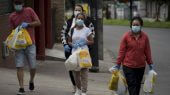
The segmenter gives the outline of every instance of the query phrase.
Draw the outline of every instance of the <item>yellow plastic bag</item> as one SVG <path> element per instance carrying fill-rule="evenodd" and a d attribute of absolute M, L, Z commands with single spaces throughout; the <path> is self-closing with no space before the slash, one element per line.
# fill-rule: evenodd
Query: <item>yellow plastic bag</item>
<path fill-rule="evenodd" d="M 27 46 L 32 45 L 32 41 L 29 34 L 26 29 L 25 29 L 18 27 L 14 30 L 12 30 L 12 33 L 8 36 L 6 40 L 6 44 L 8 48 L 17 50 L 18 49 L 25 49 Z"/>
<path fill-rule="evenodd" d="M 109 90 L 113 90 L 116 91 L 118 87 L 118 82 L 119 78 L 118 71 L 114 71 L 116 72 L 113 72 L 111 79 L 109 82 Z"/>
<path fill-rule="evenodd" d="M 143 89 L 145 93 L 151 93 L 151 95 L 154 91 L 153 92 L 154 87 L 157 74 L 154 70 L 150 70 L 148 74 L 148 76 L 147 74 L 145 80 L 144 84 Z"/>
<path fill-rule="evenodd" d="M 81 49 L 79 53 L 78 54 L 78 61 L 81 69 L 82 68 L 91 68 L 92 66 L 91 58 L 88 50 L 86 49 Z"/>
<path fill-rule="evenodd" d="M 121 75 L 120 71 L 115 71 L 114 73 L 113 71 L 112 77 L 109 83 L 109 89 L 113 91 L 114 93 L 114 95 L 126 95 L 127 93 L 127 84 L 126 80 L 122 74 Z"/>

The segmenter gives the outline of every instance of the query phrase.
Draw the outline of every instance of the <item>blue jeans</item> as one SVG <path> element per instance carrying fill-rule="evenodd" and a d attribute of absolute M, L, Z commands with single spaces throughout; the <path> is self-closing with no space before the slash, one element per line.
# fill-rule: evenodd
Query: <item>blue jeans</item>
<path fill-rule="evenodd" d="M 17 50 L 15 52 L 15 63 L 17 68 L 20 67 L 24 67 L 25 65 L 25 58 L 27 60 L 29 65 L 30 69 L 35 69 L 36 67 L 36 47 L 34 44 L 29 46 L 25 49 Z"/>

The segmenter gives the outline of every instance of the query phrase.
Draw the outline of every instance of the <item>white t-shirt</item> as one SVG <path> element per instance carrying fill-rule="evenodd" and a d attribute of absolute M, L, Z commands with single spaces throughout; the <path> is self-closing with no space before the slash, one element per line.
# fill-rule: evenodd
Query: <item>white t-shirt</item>
<path fill-rule="evenodd" d="M 81 30 L 76 30 L 78 29 L 74 28 L 74 31 L 72 35 L 72 43 L 74 43 L 79 40 L 82 39 L 88 40 L 87 39 L 87 37 L 91 35 L 92 32 L 91 31 L 89 28 L 84 26 Z M 88 49 L 88 46 L 86 45 L 82 47 L 79 47 L 83 49 Z M 72 48 L 72 53 L 75 51 L 77 50 L 74 48 Z M 71 36 L 71 30 L 69 33 L 69 36 Z"/>

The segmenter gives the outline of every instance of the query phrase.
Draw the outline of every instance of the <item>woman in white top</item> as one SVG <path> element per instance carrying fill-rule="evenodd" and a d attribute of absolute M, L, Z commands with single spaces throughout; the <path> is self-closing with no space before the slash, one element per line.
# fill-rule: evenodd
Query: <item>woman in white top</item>
<path fill-rule="evenodd" d="M 74 27 L 71 30 L 69 34 L 70 38 L 69 36 L 68 42 L 71 47 L 72 45 L 72 53 L 76 51 L 78 48 L 87 49 L 88 49 L 88 45 L 92 45 L 94 42 L 92 35 L 92 34 L 91 30 L 84 25 L 84 23 L 85 15 L 83 13 L 79 13 L 76 18 L 76 22 Z M 75 80 L 77 88 L 75 94 L 76 95 L 86 95 L 87 90 L 88 78 L 88 70 L 87 68 L 83 68 L 79 71 L 74 71 L 75 76 Z"/>

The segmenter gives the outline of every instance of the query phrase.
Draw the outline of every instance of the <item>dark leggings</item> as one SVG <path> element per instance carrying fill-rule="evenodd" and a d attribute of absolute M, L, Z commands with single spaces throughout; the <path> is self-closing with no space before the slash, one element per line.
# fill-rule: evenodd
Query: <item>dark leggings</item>
<path fill-rule="evenodd" d="M 126 80 L 128 85 L 129 94 L 132 95 L 139 95 L 141 86 L 141 81 L 142 81 L 145 69 L 145 67 L 141 68 L 131 68 L 124 66 L 123 67 L 123 71 L 125 75 Z"/>
<path fill-rule="evenodd" d="M 75 86 L 76 86 L 74 77 L 73 72 L 74 71 L 69 71 L 69 75 L 72 83 L 74 87 Z M 67 60 L 71 54 L 71 50 L 70 52 L 65 52 L 65 56 Z"/>

